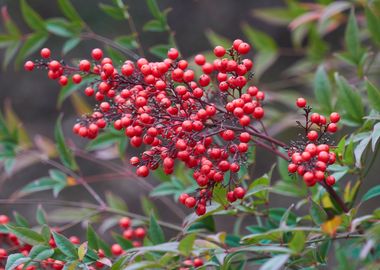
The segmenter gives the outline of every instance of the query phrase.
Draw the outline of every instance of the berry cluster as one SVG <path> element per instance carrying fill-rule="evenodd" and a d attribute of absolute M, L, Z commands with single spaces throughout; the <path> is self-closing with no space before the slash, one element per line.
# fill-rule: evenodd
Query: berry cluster
<path fill-rule="evenodd" d="M 181 270 L 187 270 L 194 269 L 191 267 L 197 268 L 203 266 L 204 263 L 202 259 L 200 258 L 196 258 L 192 259 L 186 259 L 182 264 L 183 266 L 178 269 Z"/>
<path fill-rule="evenodd" d="M 288 171 L 291 173 L 296 173 L 303 177 L 304 182 L 309 186 L 313 186 L 318 182 L 323 182 L 330 186 L 335 184 L 335 179 L 327 170 L 329 165 L 334 164 L 336 160 L 336 154 L 331 151 L 331 146 L 327 133 L 335 133 L 337 130 L 337 124 L 340 119 L 340 115 L 335 112 L 331 113 L 328 121 L 325 116 L 315 113 L 311 113 L 311 107 L 306 106 L 307 101 L 303 98 L 297 98 L 296 105 L 304 110 L 305 114 L 305 125 L 298 123 L 305 130 L 305 133 L 301 135 L 303 139 L 291 143 L 291 145 L 288 149 L 288 155 L 290 158 L 290 162 L 288 166 Z"/>
<path fill-rule="evenodd" d="M 168 51 L 166 59 L 160 62 L 150 62 L 143 57 L 134 62 L 126 60 L 118 70 L 110 58 L 104 57 L 101 49 L 94 49 L 91 54 L 92 60 L 81 60 L 76 67 L 68 66 L 62 61 L 51 59 L 49 49 L 45 48 L 41 50 L 41 60 L 25 62 L 25 69 L 47 68 L 49 78 L 56 80 L 62 85 L 67 84 L 69 76 L 74 83 L 80 83 L 84 76 L 94 77 L 83 92 L 88 96 L 93 96 L 98 103 L 93 113 L 85 116 L 72 128 L 75 134 L 92 139 L 97 137 L 98 131 L 111 124 L 116 130 L 123 130 L 133 147 L 139 147 L 143 145 L 149 147 L 141 155 L 130 158 L 130 163 L 137 167 L 136 172 L 138 176 L 145 177 L 152 171 L 161 166 L 166 174 L 172 174 L 176 162 L 182 162 L 188 167 L 194 169 L 193 176 L 198 185 L 197 195 L 191 196 L 183 194 L 179 200 L 188 207 L 195 208 L 198 215 L 206 213 L 206 204 L 211 201 L 215 185 L 222 185 L 228 189 L 227 199 L 231 202 L 244 197 L 245 191 L 239 184 L 238 172 L 246 160 L 250 141 L 265 144 L 268 138 L 262 127 L 261 119 L 264 115 L 262 103 L 266 95 L 256 87 L 248 84 L 253 75 L 251 71 L 254 63 L 243 56 L 250 51 L 250 45 L 237 38 L 229 49 L 216 45 L 214 52 L 216 59 L 209 63 L 204 55 L 199 54 L 194 57 L 195 66 L 191 69 L 188 61 L 181 59 L 177 50 L 173 48 Z M 196 66 L 200 66 L 202 73 L 198 78 L 195 73 Z M 272 138 L 270 145 L 277 142 Z"/>

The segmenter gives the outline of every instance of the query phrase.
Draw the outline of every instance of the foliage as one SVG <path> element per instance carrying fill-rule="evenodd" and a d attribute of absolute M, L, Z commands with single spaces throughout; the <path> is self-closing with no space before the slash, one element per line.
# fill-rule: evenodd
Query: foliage
<path fill-rule="evenodd" d="M 129 140 L 119 131 L 109 127 L 82 150 L 67 138 L 67 132 L 62 129 L 62 115 L 55 124 L 54 139 L 38 136 L 32 141 L 8 103 L 0 114 L 0 164 L 6 179 L 24 170 L 26 166 L 19 166 L 23 157 L 30 156 L 29 166 L 43 162 L 51 167 L 44 178 L 32 179 L 7 200 L 0 203 L 11 203 L 15 199 L 26 203 L 36 202 L 25 197 L 38 192 L 52 192 L 57 198 L 62 190 L 81 185 L 94 199 L 94 203 L 55 200 L 60 207 L 47 211 L 49 203 L 42 201 L 36 207 L 36 222 L 28 220 L 16 212 L 10 223 L 5 215 L 0 216 L 1 238 L 7 239 L 0 248 L 0 263 L 7 269 L 82 269 L 238 269 L 318 269 L 325 266 L 341 269 L 379 269 L 380 243 L 380 208 L 369 212 L 362 206 L 375 201 L 380 194 L 380 188 L 368 175 L 374 169 L 379 148 L 380 128 L 380 83 L 378 79 L 380 39 L 380 1 L 340 1 L 320 0 L 312 4 L 294 0 L 286 1 L 285 7 L 271 7 L 252 11 L 253 16 L 278 29 L 289 29 L 293 48 L 283 48 L 267 33 L 246 22 L 242 22 L 241 29 L 247 40 L 254 46 L 255 74 L 253 80 L 265 90 L 272 102 L 265 105 L 269 114 L 264 121 L 272 136 L 280 135 L 285 128 L 294 127 L 296 89 L 303 87 L 318 112 L 326 114 L 339 110 L 342 118 L 341 138 L 335 137 L 337 163 L 329 167 L 338 183 L 333 188 L 342 198 L 349 211 L 345 212 L 322 186 L 309 188 L 297 177 L 288 173 L 288 162 L 279 159 L 269 172 L 257 178 L 250 169 L 256 164 L 256 145 L 251 147 L 249 160 L 239 176 L 247 191 L 243 200 L 227 205 L 225 190 L 215 190 L 216 196 L 205 215 L 199 217 L 193 213 L 183 218 L 184 211 L 174 205 L 181 193 L 195 190 L 191 172 L 182 166 L 177 166 L 173 174 L 167 175 L 161 170 L 155 171 L 155 177 L 160 183 L 153 187 L 147 184 L 151 196 L 140 199 L 144 214 L 131 213 L 123 199 L 112 193 L 98 194 L 87 181 L 81 169 L 80 157 L 110 169 L 115 178 L 131 180 L 133 175 L 123 164 Z M 16 67 L 33 55 L 53 36 L 62 38 L 62 54 L 67 54 L 85 40 L 96 40 L 102 43 L 106 52 L 115 62 L 124 61 L 125 57 L 135 60 L 144 53 L 141 40 L 128 5 L 121 0 L 114 0 L 98 5 L 104 16 L 129 23 L 129 31 L 125 35 L 110 39 L 94 32 L 69 0 L 58 0 L 58 5 L 63 17 L 43 19 L 27 0 L 20 0 L 19 4 L 22 17 L 30 31 L 24 34 L 12 19 L 17 15 L 2 8 L 4 32 L 0 34 L 0 48 L 5 49 L 4 69 L 13 61 Z M 145 32 L 158 32 L 167 36 L 167 43 L 149 47 L 150 56 L 160 59 L 166 58 L 167 49 L 176 45 L 175 36 L 168 24 L 169 9 L 163 10 L 159 1 L 146 0 L 147 9 L 152 18 L 141 27 Z M 59 108 L 69 97 L 78 113 L 86 112 L 88 106 L 79 91 L 90 82 L 84 79 L 80 85 L 70 83 L 60 90 L 57 103 Z M 265 82 L 273 66 L 288 54 L 296 55 L 298 60 L 284 71 L 278 81 Z M 165 222 L 152 198 L 161 200 L 172 214 L 181 217 L 176 224 Z M 66 235 L 64 230 L 82 222 L 86 227 L 82 241 Z M 228 39 L 208 29 L 206 35 L 211 45 L 230 43 Z M 275 196 L 288 197 L 289 204 L 279 208 L 272 205 Z M 233 219 L 233 228 L 220 230 L 219 221 Z M 102 152 L 116 160 L 99 160 Z M 363 190 L 362 183 L 369 183 L 371 189 Z M 332 266 L 332 255 L 337 260 L 337 266 Z"/>

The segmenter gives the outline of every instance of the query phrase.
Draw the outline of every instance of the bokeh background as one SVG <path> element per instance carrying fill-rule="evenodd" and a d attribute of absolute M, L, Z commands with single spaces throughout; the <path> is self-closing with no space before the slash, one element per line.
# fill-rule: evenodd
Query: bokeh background
<path fill-rule="evenodd" d="M 285 26 L 271 25 L 253 16 L 254 10 L 265 7 L 282 7 L 285 1 L 277 0 L 256 1 L 248 0 L 230 0 L 178 1 L 158 0 L 160 8 L 173 8 L 168 16 L 169 24 L 175 34 L 175 38 L 182 55 L 186 58 L 200 52 L 210 50 L 211 46 L 208 35 L 212 31 L 231 39 L 244 37 L 241 28 L 242 23 L 247 23 L 273 37 L 282 51 L 280 56 L 263 75 L 257 85 L 264 90 L 271 90 L 273 96 L 280 95 L 291 90 L 308 96 L 312 95 L 311 85 L 293 85 L 287 89 L 276 90 L 281 82 L 287 83 L 287 77 L 283 72 L 298 60 L 301 56 L 291 50 L 291 41 L 289 29 Z M 44 72 L 28 73 L 15 68 L 12 64 L 0 71 L 0 104 L 2 111 L 6 103 L 11 104 L 31 137 L 42 135 L 52 139 L 56 118 L 64 112 L 63 124 L 65 135 L 80 148 L 85 146 L 86 142 L 72 135 L 71 128 L 78 116 L 69 100 L 65 102 L 62 109 L 57 109 L 56 102 L 60 86 L 47 78 Z M 94 182 L 92 186 L 103 195 L 105 191 L 111 191 L 125 199 L 131 212 L 142 213 L 141 197 L 149 195 L 149 187 L 140 181 L 146 181 L 152 186 L 159 182 L 155 179 L 141 180 L 132 175 L 128 177 Z M 128 25 L 124 22 L 116 21 L 102 13 L 97 5 L 101 2 L 106 3 L 108 1 L 76 0 L 73 3 L 84 20 L 99 34 L 111 38 L 128 33 Z M 8 177 L 3 174 L 0 184 L 0 199 L 7 199 L 26 183 L 46 175 L 50 166 L 43 164 L 37 164 Z M 128 4 L 142 42 L 144 51 L 147 52 L 149 47 L 166 41 L 167 37 L 162 33 L 143 32 L 142 27 L 152 16 L 147 9 L 145 1 L 131 0 Z M 279 120 L 279 125 L 271 131 L 286 141 L 297 134 L 295 129 L 287 130 L 285 126 L 294 127 L 297 118 L 289 108 L 279 106 L 283 111 L 283 115 Z M 62 16 L 55 1 L 37 0 L 30 0 L 27 2 L 45 18 Z M 273 156 L 259 150 L 257 162 L 251 167 L 251 177 L 257 177 L 268 171 L 276 160 Z M 34 217 L 36 205 L 30 204 L 0 204 L 0 213 L 10 213 L 15 210 L 30 218 Z M 90 49 L 103 45 L 96 41 L 85 41 L 63 58 L 67 60 L 80 57 L 89 57 Z M 63 191 L 60 195 L 61 200 L 84 201 L 93 200 L 81 187 L 71 187 Z M 28 28 L 21 18 L 18 1 L 8 1 L 0 0 L 0 6 L 6 5 L 11 16 L 24 32 L 28 32 Z M 152 199 L 162 220 L 179 224 L 181 220 L 170 212 L 160 200 Z M 85 176 L 108 173 L 106 169 L 84 160 L 79 160 Z M 53 55 L 60 55 L 63 38 L 51 37 L 46 45 L 51 48 Z M 271 204 L 288 208 L 293 199 L 272 195 Z M 343 30 L 338 29 L 334 34 L 324 37 L 333 45 L 340 40 Z M 51 192 L 41 192 L 31 198 L 46 200 L 52 199 Z M 231 222 L 225 220 L 216 223 L 220 229 L 231 229 Z M 373 170 L 368 178 L 372 181 L 378 181 L 378 171 Z M 79 224 L 71 229 L 71 233 L 76 233 L 81 229 Z M 362 191 L 375 184 L 370 182 L 364 184 Z M 127 156 L 132 156 L 133 150 L 127 148 Z M 4 51 L 0 49 L 0 59 L 4 57 Z M 376 206 L 376 200 L 373 205 L 367 204 L 368 209 Z M 274 182 L 279 177 L 276 172 L 273 178 Z M 0 23 L 0 33 L 4 31 Z M 147 53 L 147 57 L 155 57 Z M 378 159 L 375 163 L 380 164 Z"/>

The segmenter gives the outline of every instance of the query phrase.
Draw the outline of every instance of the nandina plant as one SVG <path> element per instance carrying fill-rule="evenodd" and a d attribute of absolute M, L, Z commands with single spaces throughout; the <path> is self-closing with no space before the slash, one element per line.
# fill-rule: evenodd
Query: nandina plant
<path fill-rule="evenodd" d="M 5 7 L 1 10 L 7 33 L 3 37 L 8 54 L 16 45 L 14 40 L 26 40 L 16 60 L 23 59 L 37 50 L 51 34 L 69 38 L 64 47 L 74 48 L 81 40 L 91 39 L 103 42 L 106 48 L 94 48 L 85 59 L 67 61 L 58 57 L 48 48 L 40 49 L 38 60 L 25 60 L 24 69 L 28 71 L 42 70 L 60 85 L 59 105 L 70 95 L 80 118 L 73 125 L 72 132 L 89 141 L 85 149 L 64 137 L 60 115 L 55 128 L 55 145 L 48 139 L 39 137 L 31 144 L 9 104 L 5 109 L 6 117 L 0 116 L 0 140 L 1 158 L 8 175 L 17 174 L 17 161 L 24 156 L 31 158 L 33 164 L 42 162 L 52 167 L 47 176 L 30 182 L 7 199 L 1 199 L 0 203 L 37 204 L 36 225 L 15 211 L 13 218 L 0 213 L 0 269 L 92 269 L 319 269 L 323 267 L 342 269 L 379 269 L 379 211 L 360 208 L 364 203 L 380 194 L 379 186 L 374 186 L 357 201 L 359 191 L 375 163 L 380 135 L 380 91 L 369 79 L 376 70 L 376 58 L 369 55 L 378 51 L 380 22 L 376 15 L 380 10 L 370 3 L 325 3 L 310 5 L 295 2 L 280 10 L 290 18 L 288 23 L 296 43 L 300 28 L 309 36 L 302 62 L 295 77 L 306 85 L 313 75 L 315 99 L 268 89 L 259 79 L 269 66 L 286 48 L 279 48 L 271 37 L 244 23 L 243 31 L 247 37 L 229 42 L 212 32 L 207 32 L 214 47 L 210 53 L 201 53 L 191 57 L 183 56 L 175 46 L 174 34 L 167 23 L 167 12 L 160 10 L 156 1 L 148 0 L 147 5 L 154 19 L 144 25 L 144 30 L 168 32 L 169 43 L 151 48 L 152 57 L 139 57 L 144 51 L 132 17 L 123 1 L 114 1 L 114 5 L 100 5 L 104 12 L 114 18 L 127 20 L 133 36 L 111 40 L 92 32 L 68 0 L 58 0 L 59 5 L 66 18 L 44 20 L 23 0 L 20 4 L 23 17 L 34 32 L 23 37 Z M 148 190 L 151 198 L 158 198 L 165 206 L 161 209 L 144 196 L 141 201 L 144 214 L 129 212 L 123 196 L 94 189 L 90 183 L 96 176 L 85 176 L 76 157 L 92 162 L 113 172 L 98 176 L 102 181 L 118 176 L 128 180 L 136 176 L 139 184 Z M 83 187 L 95 202 L 25 199 L 29 194 L 50 189 L 56 198 L 62 190 L 77 185 Z M 339 62 L 326 58 L 323 35 L 334 31 L 340 25 L 345 28 L 344 45 L 336 55 Z M 278 159 L 268 173 L 258 177 L 251 169 L 259 159 L 266 160 L 267 153 Z M 284 139 L 273 132 L 286 119 L 282 105 L 291 110 L 289 128 L 292 132 L 290 138 Z M 81 222 L 86 232 L 78 235 L 69 234 L 67 230 Z M 178 222 L 164 221 L 159 215 L 167 210 L 179 218 Z M 292 201 L 281 202 L 282 207 L 275 207 L 276 199 L 271 194 L 292 197 Z M 121 161 L 101 159 L 113 152 L 116 144 Z M 269 9 L 258 14 L 265 20 L 274 17 Z M 92 99 L 92 112 L 80 92 Z M 359 42 L 359 30 L 366 30 L 369 34 Z M 45 206 L 60 206 L 47 213 Z M 295 44 L 294 53 L 298 54 L 301 44 Z M 367 91 L 365 100 L 357 91 Z M 349 175 L 355 176 L 355 181 L 346 180 Z M 154 187 L 154 178 L 162 182 Z M 371 50 L 362 46 L 371 43 Z M 122 57 L 115 50 L 127 55 Z M 281 179 L 272 183 L 274 177 Z"/>

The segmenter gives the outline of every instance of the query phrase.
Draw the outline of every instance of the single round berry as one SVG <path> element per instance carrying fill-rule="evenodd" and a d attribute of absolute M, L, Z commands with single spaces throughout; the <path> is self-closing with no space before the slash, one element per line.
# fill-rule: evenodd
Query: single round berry
<path fill-rule="evenodd" d="M 139 167 L 136 172 L 137 175 L 141 177 L 147 177 L 149 175 L 149 171 L 148 167 L 144 165 L 144 166 Z"/>
<path fill-rule="evenodd" d="M 335 184 L 336 180 L 334 176 L 330 175 L 331 176 L 327 176 L 325 182 L 326 180 L 326 183 L 330 186 L 331 186 Z"/>
<path fill-rule="evenodd" d="M 194 207 L 196 203 L 196 199 L 193 197 L 189 197 L 185 199 L 185 206 L 188 208 L 192 208 Z"/>
<path fill-rule="evenodd" d="M 340 121 L 340 117 L 339 113 L 335 112 L 334 112 L 330 114 L 330 120 L 332 123 L 336 123 Z"/>
<path fill-rule="evenodd" d="M 32 71 L 33 70 L 35 65 L 34 66 L 34 62 L 30 61 L 26 61 L 28 62 L 25 62 L 24 67 L 24 69 L 28 71 Z"/>
<path fill-rule="evenodd" d="M 224 47 L 220 46 L 216 46 L 214 49 L 214 52 L 215 56 L 219 57 L 223 57 L 225 55 L 226 51 Z"/>
<path fill-rule="evenodd" d="M 41 57 L 46 59 L 50 57 L 51 53 L 51 52 L 49 48 L 44 48 L 42 49 L 41 49 L 40 53 Z"/>
<path fill-rule="evenodd" d="M 178 50 L 174 48 L 170 48 L 167 54 L 168 58 L 172 60 L 176 60 L 178 58 L 179 54 Z"/>
<path fill-rule="evenodd" d="M 101 49 L 97 48 L 96 48 L 92 50 L 91 55 L 91 56 L 94 60 L 99 61 L 103 56 L 103 51 Z"/>
<path fill-rule="evenodd" d="M 311 141 L 316 141 L 318 138 L 318 132 L 313 130 L 311 131 L 309 131 L 307 135 L 307 138 Z"/>
<path fill-rule="evenodd" d="M 250 45 L 248 43 L 242 42 L 238 47 L 237 51 L 241 54 L 247 54 L 250 50 Z"/>
<path fill-rule="evenodd" d="M 305 107 L 307 103 L 306 99 L 305 99 L 301 97 L 297 99 L 296 103 L 297 107 L 302 108 L 304 108 Z"/>

